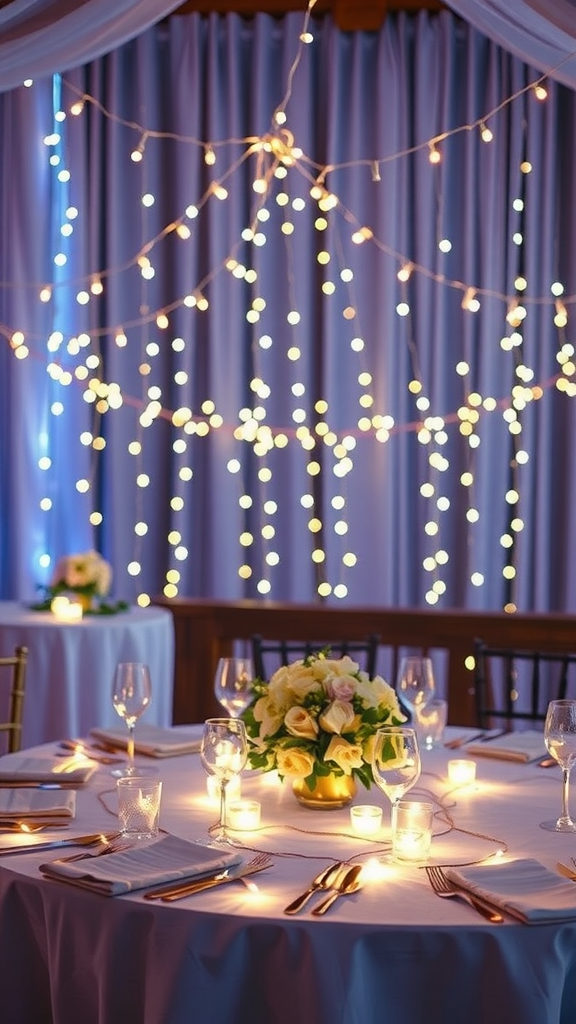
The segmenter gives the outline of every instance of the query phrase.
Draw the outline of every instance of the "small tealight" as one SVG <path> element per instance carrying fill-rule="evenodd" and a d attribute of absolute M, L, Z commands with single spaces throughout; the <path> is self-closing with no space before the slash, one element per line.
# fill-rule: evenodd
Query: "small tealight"
<path fill-rule="evenodd" d="M 252 800 L 244 799 L 231 802 L 228 806 L 227 811 L 227 823 L 230 828 L 243 831 L 249 831 L 259 828 L 261 816 L 261 805 L 258 801 Z"/>
<path fill-rule="evenodd" d="M 56 619 L 60 621 L 71 622 L 76 622 L 82 620 L 83 611 L 81 603 L 72 601 L 64 595 L 58 595 L 52 600 L 50 608 Z"/>
<path fill-rule="evenodd" d="M 207 776 L 207 791 L 210 802 L 213 806 L 220 806 L 220 784 L 217 776 Z M 240 775 L 234 775 L 229 781 L 226 788 L 226 795 L 227 801 L 238 800 L 241 795 L 241 779 Z"/>
<path fill-rule="evenodd" d="M 472 760 L 462 759 L 457 759 L 448 761 L 448 778 L 450 783 L 456 786 L 468 786 L 474 784 L 476 777 L 476 762 Z"/>
<path fill-rule="evenodd" d="M 350 807 L 350 817 L 352 827 L 355 833 L 365 836 L 373 835 L 379 832 L 382 824 L 382 809 L 375 805 L 358 805 Z"/>

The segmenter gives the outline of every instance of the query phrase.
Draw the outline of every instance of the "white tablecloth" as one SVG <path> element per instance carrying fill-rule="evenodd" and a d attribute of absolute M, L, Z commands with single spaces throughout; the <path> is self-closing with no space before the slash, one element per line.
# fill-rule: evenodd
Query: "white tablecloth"
<path fill-rule="evenodd" d="M 576 1019 L 576 922 L 530 927 L 516 922 L 491 925 L 463 903 L 434 896 L 422 868 L 389 866 L 355 895 L 339 901 L 323 918 L 306 911 L 289 918 L 281 911 L 332 856 L 372 858 L 389 840 L 389 807 L 382 793 L 359 791 L 356 801 L 382 804 L 385 824 L 379 845 L 349 835 L 349 811 L 310 811 L 297 804 L 288 786 L 271 785 L 269 777 L 244 774 L 242 794 L 261 800 L 263 831 L 241 836 L 247 848 L 272 852 L 275 866 L 257 877 L 260 893 L 250 893 L 237 882 L 172 904 L 147 903 L 140 894 L 110 899 L 39 877 L 38 867 L 47 854 L 0 858 L 0 1018 L 10 1024 L 233 1024 L 488 1024 L 573 1024 Z M 413 798 L 444 798 L 457 829 L 433 839 L 432 860 L 446 864 L 480 859 L 507 845 L 506 858 L 533 856 L 550 868 L 576 853 L 575 838 L 543 831 L 539 824 L 560 810 L 560 771 L 493 761 L 478 761 L 478 790 L 449 794 L 445 763 L 457 754 L 443 749 L 423 754 L 424 771 Z M 207 829 L 217 816 L 207 803 L 204 777 L 198 754 L 155 762 L 164 782 L 161 825 L 185 837 L 207 840 Z M 114 820 L 101 803 L 116 806 L 108 770 L 102 767 L 76 799 L 78 833 L 113 827 Z"/>
<path fill-rule="evenodd" d="M 174 655 L 173 617 L 169 610 L 155 606 L 144 609 L 134 607 L 112 616 L 85 616 L 80 623 L 61 623 L 49 612 L 35 612 L 16 602 L 0 602 L 0 653 L 11 654 L 17 644 L 28 647 L 28 659 L 23 728 L 23 746 L 27 747 L 47 741 L 83 735 L 93 726 L 109 727 L 120 723 L 111 703 L 112 679 L 118 661 L 140 661 L 149 664 L 154 697 L 144 719 L 151 724 L 166 725 L 172 722 Z"/>

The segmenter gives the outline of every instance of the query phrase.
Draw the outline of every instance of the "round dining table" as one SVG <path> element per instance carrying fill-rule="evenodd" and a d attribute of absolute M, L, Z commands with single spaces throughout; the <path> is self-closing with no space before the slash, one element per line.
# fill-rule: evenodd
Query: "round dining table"
<path fill-rule="evenodd" d="M 167 608 L 152 606 L 147 608 L 131 607 L 114 615 L 94 614 L 85 616 L 79 621 L 63 622 L 49 611 L 38 612 L 19 602 L 0 601 L 0 654 L 13 654 L 15 647 L 21 645 L 28 649 L 22 742 L 25 748 L 51 740 L 80 737 L 94 726 L 109 727 L 119 723 L 111 699 L 114 670 L 119 661 L 146 662 L 150 669 L 153 691 L 151 703 L 146 712 L 146 722 L 162 726 L 172 723 L 174 660 L 174 629 L 172 613 Z"/>
<path fill-rule="evenodd" d="M 328 811 L 305 808 L 295 800 L 289 781 L 247 770 L 242 773 L 242 796 L 261 803 L 259 829 L 228 834 L 246 861 L 262 850 L 271 854 L 272 866 L 254 877 L 256 892 L 235 881 L 170 903 L 146 900 L 142 891 L 109 898 L 42 875 L 38 867 L 58 851 L 0 855 L 0 1019 L 8 1024 L 277 1024 L 572 1024 L 576 1019 L 576 882 L 575 919 L 533 926 L 509 919 L 491 924 L 463 901 L 436 897 L 422 864 L 399 864 L 390 859 L 390 805 L 380 790 L 358 791 L 353 803 L 378 804 L 383 810 L 382 831 L 371 839 L 352 832 L 349 808 Z M 539 823 L 560 811 L 561 781 L 559 769 L 477 757 L 477 783 L 461 788 L 448 781 L 448 759 L 465 756 L 442 747 L 422 753 L 422 776 L 408 797 L 435 804 L 434 836 L 428 862 L 446 866 L 534 857 L 551 870 L 576 855 L 576 837 L 542 830 Z M 198 754 L 160 759 L 139 759 L 140 766 L 155 767 L 163 782 L 160 827 L 189 840 L 208 843 L 219 813 L 207 794 L 206 778 Z M 322 917 L 312 914 L 318 896 L 293 916 L 283 910 L 334 858 L 358 861 L 363 865 L 361 890 L 338 899 Z M 77 791 L 73 835 L 115 828 L 116 795 L 109 767 L 100 764 L 86 785 Z M 0 848 L 21 844 L 21 836 L 0 836 Z M 38 843 L 63 832 L 39 834 Z"/>

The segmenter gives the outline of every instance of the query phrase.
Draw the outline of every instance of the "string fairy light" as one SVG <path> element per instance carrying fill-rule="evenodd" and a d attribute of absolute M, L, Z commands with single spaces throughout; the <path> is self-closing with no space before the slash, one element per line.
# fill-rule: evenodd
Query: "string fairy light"
<path fill-rule="evenodd" d="M 574 296 L 527 296 L 520 302 L 518 298 L 481 289 L 474 284 L 450 280 L 415 263 L 404 254 L 392 252 L 376 235 L 369 225 L 358 223 L 327 184 L 327 179 L 336 169 L 366 163 L 362 161 L 318 167 L 294 145 L 294 137 L 286 128 L 286 108 L 291 95 L 293 81 L 304 47 L 312 41 L 307 20 L 315 2 L 308 5 L 297 55 L 290 70 L 286 92 L 272 119 L 272 129 L 266 136 L 207 143 L 169 133 L 151 131 L 134 123 L 115 118 L 93 98 L 85 95 L 73 105 L 91 103 L 103 113 L 139 133 L 140 140 L 134 152 L 140 152 L 139 163 L 143 163 L 146 140 L 150 138 L 169 138 L 203 147 L 206 165 L 215 166 L 216 148 L 235 141 L 243 148 L 240 157 L 206 189 L 205 193 L 178 218 L 167 225 L 155 236 L 143 242 L 141 250 L 121 268 L 103 268 L 76 282 L 67 279 L 50 285 L 30 285 L 44 302 L 51 300 L 53 288 L 75 286 L 79 302 L 86 305 L 92 295 L 102 294 L 106 280 L 128 266 L 139 266 L 145 287 L 154 269 L 154 251 L 163 239 L 174 232 L 185 242 L 190 236 L 186 221 L 189 209 L 197 216 L 213 198 L 225 202 L 228 196 L 227 182 L 245 161 L 255 157 L 256 165 L 253 187 L 257 200 L 252 223 L 245 240 L 253 248 L 261 244 L 261 227 L 268 201 L 282 200 L 278 205 L 286 207 L 290 203 L 288 190 L 275 191 L 275 183 L 283 180 L 279 173 L 295 172 L 311 182 L 311 199 L 317 203 L 319 230 L 326 231 L 332 216 L 340 217 L 351 226 L 350 239 L 357 245 L 369 242 L 382 252 L 392 253 L 400 268 L 397 275 L 401 287 L 408 283 L 413 273 L 425 275 L 443 286 L 458 289 L 462 294 L 462 308 L 475 312 L 480 307 L 479 296 L 488 295 L 499 298 L 506 304 L 508 324 L 516 329 L 521 326 L 529 304 L 553 304 L 558 328 L 567 323 L 567 307 L 576 300 Z M 331 428 L 329 407 L 316 402 L 317 421 L 314 428 L 307 422 L 300 389 L 304 385 L 297 372 L 294 378 L 293 426 L 271 426 L 261 423 L 269 390 L 264 378 L 255 382 L 255 403 L 243 425 L 241 438 L 262 461 L 259 477 L 262 487 L 270 485 L 274 475 L 265 460 L 281 437 L 287 444 L 295 440 L 309 453 L 308 474 L 311 482 L 309 532 L 321 541 L 312 548 L 312 560 L 317 566 L 326 567 L 326 551 L 321 539 L 326 524 L 316 510 L 315 482 L 324 471 L 318 453 L 324 449 L 332 454 L 336 475 L 344 479 L 353 468 L 352 450 L 358 438 L 372 432 L 380 440 L 387 440 L 400 429 L 414 429 L 428 452 L 428 463 L 437 483 L 426 485 L 425 496 L 434 502 L 435 510 L 425 524 L 425 531 L 434 544 L 440 529 L 439 520 L 450 506 L 438 482 L 449 465 L 442 452 L 446 439 L 446 428 L 455 414 L 444 417 L 425 415 L 430 403 L 421 386 L 414 390 L 416 407 L 423 418 L 400 427 L 379 415 L 367 415 L 373 402 L 371 375 L 359 373 L 361 415 L 355 428 L 339 433 Z M 160 331 L 169 330 L 171 313 L 180 308 L 206 312 L 209 305 L 204 289 L 225 266 L 235 278 L 246 281 L 253 270 L 242 265 L 236 257 L 242 243 L 238 242 L 220 265 L 195 284 L 188 294 L 159 309 L 150 309 L 122 325 L 103 325 L 85 334 L 89 346 L 96 347 L 99 337 L 108 334 L 114 337 L 116 346 L 122 348 L 128 344 L 127 332 L 153 325 Z M 213 430 L 229 429 L 211 401 L 205 401 L 199 414 L 167 409 L 162 402 L 161 390 L 152 385 L 145 388 L 141 401 L 140 422 L 144 431 L 138 449 L 131 454 L 141 456 L 146 429 L 160 418 L 169 419 L 187 435 L 207 436 Z M 94 406 L 100 416 L 107 414 L 117 407 L 117 393 L 109 382 L 99 380 L 100 364 L 98 359 L 93 367 L 95 375 L 87 381 L 86 394 L 92 395 Z M 435 577 L 426 596 L 429 603 L 436 603 L 443 595 L 446 586 L 437 573 L 448 560 L 446 551 L 438 545 L 426 564 Z M 441 155 L 436 145 L 465 128 L 478 127 L 483 141 L 488 141 L 485 120 L 495 113 L 491 112 L 482 119 L 439 136 L 407 152 L 428 146 L 431 162 L 440 163 Z M 466 416 L 458 414 L 461 435 L 467 438 L 472 450 L 482 401 L 469 397 Z M 301 319 L 294 298 L 286 318 L 294 333 L 287 359 L 297 371 L 301 360 L 297 331 Z M 522 402 L 526 400 L 527 388 L 523 385 L 511 394 L 508 407 L 510 432 L 514 432 Z M 318 594 L 346 597 L 347 589 L 344 580 L 333 586 L 323 572 L 318 578 Z M 181 531 L 175 530 L 169 535 L 175 561 L 183 560 L 187 553 Z M 246 319 L 256 327 L 265 309 L 265 300 L 257 297 L 253 298 Z M 11 331 L 11 346 L 18 359 L 30 350 L 18 331 Z M 166 574 L 166 594 L 177 595 L 180 573 L 172 566 Z M 351 290 L 342 316 L 357 325 L 357 304 Z M 149 377 L 154 363 L 155 347 L 148 344 L 146 356 L 141 365 L 143 379 Z M 380 181 L 380 164 L 406 154 L 397 154 L 370 162 L 372 180 Z M 410 305 L 407 294 L 396 310 L 406 324 L 410 323 Z M 574 371 L 570 356 L 567 352 L 558 379 L 566 380 Z M 335 532 L 345 536 L 346 520 L 342 513 L 344 506 L 334 507 L 340 514 L 334 525 Z M 361 331 L 357 326 L 351 350 L 359 354 L 364 350 Z M 274 530 L 271 523 L 265 523 L 261 530 L 263 543 L 273 542 Z M 254 536 L 245 528 L 239 542 L 247 551 L 254 545 Z M 270 577 L 264 574 L 256 583 L 260 594 L 270 593 Z M 277 565 L 278 553 L 272 544 L 265 557 L 268 569 Z M 176 494 L 171 501 L 174 513 L 184 512 L 185 498 Z M 325 295 L 336 293 L 335 281 L 325 277 L 323 289 Z M 355 564 L 355 552 L 347 550 L 341 564 L 350 568 Z M 239 567 L 240 578 L 249 578 L 253 572 L 248 560 Z M 141 567 L 139 559 L 134 556 L 129 566 L 130 574 L 138 577 Z M 290 238 L 295 224 L 285 218 L 282 227 L 286 240 Z M 136 536 L 146 536 L 146 523 L 139 517 Z M 138 485 L 142 490 L 150 484 L 144 474 L 138 473 Z M 500 105 L 499 109 L 526 93 L 524 88 Z M 143 193 L 143 209 L 152 204 L 153 196 Z M 77 338 L 67 340 L 68 352 L 73 344 L 81 345 Z M 532 168 L 526 161 L 522 167 L 522 174 L 528 174 Z M 264 504 L 265 509 L 272 510 L 274 502 L 269 498 Z M 470 506 L 468 512 L 469 523 L 474 520 L 474 509 Z M 482 411 L 488 415 L 494 409 L 487 403 Z M 350 287 L 353 277 L 340 279 Z M 59 387 L 63 386 L 65 374 L 59 374 Z M 177 452 L 185 459 L 186 446 Z M 85 483 L 78 480 L 78 490 L 84 489 Z M 244 489 L 240 488 L 240 498 L 245 501 Z M 326 267 L 331 259 L 318 261 Z M 511 488 L 509 498 L 518 493 Z M 416 351 L 412 338 L 408 343 Z M 521 290 L 516 277 L 515 288 Z M 480 582 L 481 572 L 474 576 Z M 96 522 L 98 512 L 91 515 Z M 191 470 L 183 464 L 182 471 Z M 352 273 L 346 266 L 343 271 Z M 58 144 L 53 140 L 48 145 Z"/>

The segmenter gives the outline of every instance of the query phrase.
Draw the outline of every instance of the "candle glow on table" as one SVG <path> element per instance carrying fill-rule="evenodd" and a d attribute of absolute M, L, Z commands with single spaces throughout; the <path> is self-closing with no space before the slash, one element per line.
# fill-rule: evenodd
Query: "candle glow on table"
<path fill-rule="evenodd" d="M 360 835 L 373 835 L 379 832 L 382 824 L 382 809 L 375 805 L 357 805 L 350 808 L 350 817 L 353 830 Z"/>
<path fill-rule="evenodd" d="M 430 851 L 432 836 L 433 804 L 401 800 L 393 807 L 392 830 L 392 852 L 395 859 L 416 862 L 426 860 Z"/>
<path fill-rule="evenodd" d="M 220 805 L 220 785 L 217 776 L 208 776 L 206 781 L 207 787 L 207 792 L 211 805 L 217 807 Z M 227 799 L 231 801 L 239 799 L 241 795 L 241 779 L 240 775 L 233 775 L 227 784 L 226 791 Z"/>
<path fill-rule="evenodd" d="M 451 784 L 459 786 L 468 786 L 473 784 L 476 779 L 476 762 L 472 760 L 462 759 L 457 759 L 448 761 L 448 779 Z"/>
<path fill-rule="evenodd" d="M 82 605 L 78 602 L 69 601 L 69 598 L 63 595 L 58 595 L 52 601 L 50 607 L 55 618 L 61 621 L 72 622 L 76 622 L 82 619 L 83 612 Z"/>
<path fill-rule="evenodd" d="M 247 831 L 253 830 L 259 828 L 261 816 L 261 805 L 258 801 L 245 799 L 231 802 L 228 807 L 227 816 L 227 822 L 230 828 L 238 830 Z"/>

